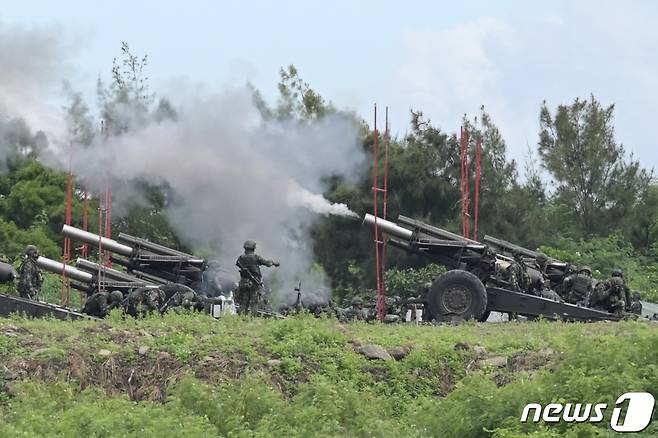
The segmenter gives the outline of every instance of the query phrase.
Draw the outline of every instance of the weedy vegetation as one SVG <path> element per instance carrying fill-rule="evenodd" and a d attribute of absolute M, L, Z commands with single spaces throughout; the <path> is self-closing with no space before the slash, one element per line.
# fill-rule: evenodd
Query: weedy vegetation
<path fill-rule="evenodd" d="M 453 437 L 482 436 L 506 437 L 527 436 L 607 436 L 610 411 L 601 424 L 521 424 L 519 420 L 524 405 L 531 402 L 603 402 L 613 405 L 617 396 L 629 391 L 658 392 L 658 332 L 654 323 L 634 322 L 585 324 L 548 322 L 489 324 L 472 323 L 456 326 L 412 326 L 357 323 L 343 325 L 334 320 L 301 316 L 283 320 L 230 317 L 217 321 L 202 315 L 176 314 L 140 319 L 125 319 L 117 312 L 103 322 L 42 320 L 18 318 L 0 319 L 0 436 L 435 436 Z M 376 344 L 390 351 L 402 347 L 409 354 L 398 360 L 370 360 L 358 352 L 360 346 Z M 642 434 L 655 437 L 658 427 L 654 421 Z"/>

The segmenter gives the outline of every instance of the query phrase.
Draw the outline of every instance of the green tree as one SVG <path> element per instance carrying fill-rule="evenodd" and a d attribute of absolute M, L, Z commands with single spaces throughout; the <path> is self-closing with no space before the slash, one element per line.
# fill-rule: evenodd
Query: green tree
<path fill-rule="evenodd" d="M 639 203 L 635 209 L 632 216 L 632 225 L 630 229 L 630 239 L 635 247 L 645 252 L 649 251 L 653 244 L 658 241 L 658 186 L 653 182 L 642 195 Z"/>
<path fill-rule="evenodd" d="M 627 218 L 647 188 L 650 176 L 632 156 L 627 159 L 624 147 L 615 140 L 613 123 L 614 105 L 603 107 L 592 95 L 589 100 L 576 99 L 571 105 L 560 105 L 553 115 L 544 101 L 540 113 L 540 136 L 538 150 L 543 166 L 552 176 L 556 185 L 556 201 L 569 207 L 576 216 L 581 231 L 586 234 L 599 234 L 623 227 L 623 218 Z"/>

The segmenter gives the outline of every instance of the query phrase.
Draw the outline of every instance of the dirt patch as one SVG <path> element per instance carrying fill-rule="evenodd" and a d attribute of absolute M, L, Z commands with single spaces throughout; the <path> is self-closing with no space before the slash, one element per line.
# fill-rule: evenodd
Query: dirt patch
<path fill-rule="evenodd" d="M 63 377 L 67 380 L 76 383 L 83 389 L 91 385 L 102 387 L 108 395 L 126 394 L 134 401 L 148 400 L 158 402 L 164 402 L 168 386 L 188 372 L 193 372 L 196 377 L 208 383 L 214 383 L 223 379 L 237 379 L 244 373 L 246 362 L 245 358 L 238 355 L 227 357 L 212 357 L 211 360 L 196 361 L 191 365 L 186 365 L 165 352 L 157 352 L 153 354 L 137 357 L 124 353 L 114 353 L 106 357 L 75 351 L 69 351 L 64 358 L 50 358 L 38 355 L 11 359 L 5 364 L 6 374 L 13 380 L 20 380 L 28 377 L 46 381 L 53 381 Z"/>
<path fill-rule="evenodd" d="M 535 371 L 541 368 L 543 368 L 550 364 L 557 354 L 551 349 L 546 348 L 536 351 L 523 352 L 517 353 L 511 356 L 508 361 L 508 369 L 513 372 L 526 371 Z"/>
<path fill-rule="evenodd" d="M 368 366 L 370 367 L 365 367 L 364 370 L 368 372 L 372 375 L 374 382 L 379 382 L 386 381 L 388 378 L 388 370 L 385 368 L 374 366 Z"/>

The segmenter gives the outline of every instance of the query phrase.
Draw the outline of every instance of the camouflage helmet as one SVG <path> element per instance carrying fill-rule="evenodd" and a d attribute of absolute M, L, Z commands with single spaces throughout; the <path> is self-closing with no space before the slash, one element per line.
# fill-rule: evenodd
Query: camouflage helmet
<path fill-rule="evenodd" d="M 548 261 L 548 257 L 547 255 L 543 253 L 539 253 L 535 258 L 535 260 L 538 264 L 542 265 L 547 263 Z"/>
<path fill-rule="evenodd" d="M 119 290 L 114 290 L 109 294 L 109 298 L 110 302 L 119 302 L 123 301 L 123 296 L 122 292 L 118 291 Z"/>
<path fill-rule="evenodd" d="M 360 305 L 358 306 L 363 305 L 363 300 L 359 297 L 353 297 L 351 301 L 351 305 L 355 306 Z"/>
<path fill-rule="evenodd" d="M 247 250 L 255 250 L 256 246 L 256 242 L 252 240 L 246 240 L 243 245 L 244 249 Z"/>
<path fill-rule="evenodd" d="M 618 268 L 617 268 L 612 271 L 612 277 L 619 277 L 623 278 L 624 275 L 622 270 Z"/>
<path fill-rule="evenodd" d="M 579 273 L 587 272 L 590 276 L 592 273 L 592 271 L 590 267 L 588 266 L 583 266 L 578 270 L 578 274 Z"/>
<path fill-rule="evenodd" d="M 36 246 L 34 245 L 28 245 L 25 247 L 24 254 L 29 256 L 34 255 L 32 254 L 38 255 L 38 250 Z"/>

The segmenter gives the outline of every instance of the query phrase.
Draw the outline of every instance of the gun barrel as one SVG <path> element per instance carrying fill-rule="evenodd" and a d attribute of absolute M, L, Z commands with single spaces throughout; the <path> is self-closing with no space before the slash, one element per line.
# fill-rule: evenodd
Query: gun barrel
<path fill-rule="evenodd" d="M 537 257 L 539 253 L 535 251 L 530 250 L 514 244 L 510 242 L 487 235 L 484 236 L 484 242 L 488 244 L 510 253 L 514 253 L 517 252 L 521 254 L 526 257 L 533 258 L 533 259 Z"/>
<path fill-rule="evenodd" d="M 413 235 L 413 231 L 405 228 L 401 227 L 393 222 L 372 215 L 367 213 L 364 217 L 363 223 L 374 227 L 376 221 L 378 229 L 386 233 L 401 239 L 407 240 L 411 239 Z"/>
<path fill-rule="evenodd" d="M 156 254 L 162 255 L 173 256 L 180 256 L 193 259 L 196 256 L 189 254 L 176 250 L 172 249 L 162 245 L 148 241 L 148 240 L 136 237 L 123 233 L 119 233 L 118 240 L 128 243 L 134 247 L 139 247 L 144 248 Z"/>
<path fill-rule="evenodd" d="M 92 282 L 95 277 L 91 274 L 84 271 L 57 261 L 40 256 L 37 260 L 37 264 L 40 268 L 52 273 L 61 274 L 65 273 L 67 277 L 80 282 L 88 284 Z"/>
<path fill-rule="evenodd" d="M 398 222 L 402 224 L 418 230 L 422 233 L 441 240 L 451 240 L 467 242 L 473 244 L 480 244 L 480 242 L 473 240 L 445 230 L 402 215 L 398 215 Z"/>
<path fill-rule="evenodd" d="M 63 235 L 73 240 L 93 245 L 98 245 L 100 243 L 103 249 L 126 256 L 131 256 L 133 252 L 133 248 L 129 246 L 120 243 L 114 240 L 91 233 L 65 224 L 62 229 Z"/>
<path fill-rule="evenodd" d="M 15 273 L 12 265 L 4 262 L 0 262 L 0 283 L 7 282 L 12 282 L 15 277 Z"/>
<path fill-rule="evenodd" d="M 111 268 L 106 267 L 82 258 L 78 258 L 76 261 L 76 266 L 82 270 L 96 276 L 100 268 L 101 275 L 107 279 L 115 281 L 124 282 L 141 283 L 150 284 L 150 281 L 141 280 L 136 277 Z"/>

